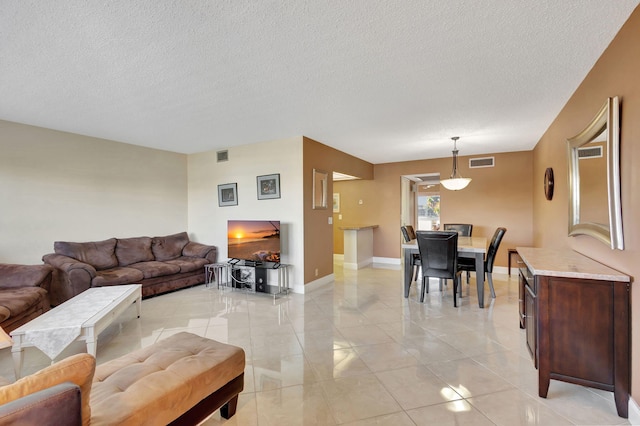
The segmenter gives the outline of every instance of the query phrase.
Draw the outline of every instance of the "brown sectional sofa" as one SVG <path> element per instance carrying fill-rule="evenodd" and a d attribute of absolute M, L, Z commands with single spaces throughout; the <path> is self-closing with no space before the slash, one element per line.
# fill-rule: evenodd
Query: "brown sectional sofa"
<path fill-rule="evenodd" d="M 91 287 L 137 283 L 142 284 L 142 295 L 146 297 L 202 283 L 205 282 L 204 265 L 216 262 L 217 251 L 216 247 L 189 241 L 187 232 L 159 237 L 112 238 L 107 240 L 94 242 L 66 242 L 58 241 L 54 243 L 54 253 L 43 256 L 43 261 L 54 268 L 53 278 L 49 297 L 52 305 L 56 306 Z"/>
<path fill-rule="evenodd" d="M 46 265 L 32 265 L 0 264 L 0 326 L 5 332 L 9 333 L 20 326 L 37 317 L 50 309 L 49 291 L 52 280 L 53 267 Z"/>

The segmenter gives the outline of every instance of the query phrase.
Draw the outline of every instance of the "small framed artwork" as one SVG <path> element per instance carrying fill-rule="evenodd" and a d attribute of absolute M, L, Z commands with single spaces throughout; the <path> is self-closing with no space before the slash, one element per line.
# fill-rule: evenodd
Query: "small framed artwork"
<path fill-rule="evenodd" d="M 280 174 L 273 174 L 269 175 L 257 176 L 257 196 L 258 200 L 269 199 L 275 199 L 280 198 Z"/>
<path fill-rule="evenodd" d="M 340 193 L 333 193 L 333 213 L 339 213 L 340 211 Z"/>
<path fill-rule="evenodd" d="M 218 199 L 220 207 L 227 206 L 233 206 L 238 205 L 237 187 L 237 183 L 231 183 L 225 184 L 218 185 Z"/>

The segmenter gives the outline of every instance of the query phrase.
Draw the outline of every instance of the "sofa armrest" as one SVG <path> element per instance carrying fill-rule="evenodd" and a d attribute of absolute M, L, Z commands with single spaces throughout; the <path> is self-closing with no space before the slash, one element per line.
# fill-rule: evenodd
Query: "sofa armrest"
<path fill-rule="evenodd" d="M 42 287 L 49 292 L 52 278 L 53 268 L 48 265 L 29 265 L 7 264 L 0 264 L 0 288 L 38 287 Z"/>
<path fill-rule="evenodd" d="M 96 276 L 96 269 L 91 265 L 70 257 L 54 253 L 43 256 L 42 260 L 47 264 L 53 267 L 54 271 L 50 294 L 51 305 L 56 306 L 90 288 L 92 279 Z"/>
<path fill-rule="evenodd" d="M 206 258 L 210 263 L 216 263 L 217 257 L 217 248 L 214 246 L 212 246 L 190 241 L 183 249 L 182 254 L 183 256 L 194 257 Z"/>
<path fill-rule="evenodd" d="M 0 387 L 0 404 L 7 404 L 35 393 L 69 381 L 80 388 L 81 396 L 81 406 L 80 410 L 83 424 L 89 426 L 91 416 L 90 395 L 96 364 L 95 359 L 92 355 L 85 353 L 79 353 L 63 359 L 35 373 L 20 379 L 13 383 Z"/>
<path fill-rule="evenodd" d="M 81 409 L 81 396 L 80 387 L 70 382 L 66 382 L 28 395 L 0 406 L 0 425 L 15 425 L 19 424 L 28 425 L 69 425 L 78 426 L 82 424 Z"/>

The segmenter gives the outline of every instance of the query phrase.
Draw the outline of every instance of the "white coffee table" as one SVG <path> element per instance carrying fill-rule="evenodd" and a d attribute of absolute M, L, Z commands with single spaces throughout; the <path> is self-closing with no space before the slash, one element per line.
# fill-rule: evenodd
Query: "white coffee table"
<path fill-rule="evenodd" d="M 91 288 L 16 329 L 10 333 L 14 342 L 12 350 L 16 380 L 21 377 L 23 358 L 25 347 L 36 347 L 46 354 L 52 361 L 66 348 L 75 341 L 82 340 L 86 341 L 87 352 L 95 356 L 97 345 L 98 335 L 112 323 L 114 319 L 125 311 L 131 304 L 135 303 L 138 319 L 141 314 L 141 285 L 133 284 Z"/>

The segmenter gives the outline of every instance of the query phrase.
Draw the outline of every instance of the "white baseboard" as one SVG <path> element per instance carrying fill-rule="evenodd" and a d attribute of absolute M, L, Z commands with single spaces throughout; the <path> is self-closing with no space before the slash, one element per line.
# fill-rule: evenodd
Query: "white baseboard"
<path fill-rule="evenodd" d="M 326 276 L 320 278 L 316 280 L 310 282 L 304 285 L 301 291 L 296 291 L 297 289 L 292 290 L 296 293 L 305 294 L 323 287 L 328 284 L 335 282 L 335 276 L 333 273 Z"/>
<path fill-rule="evenodd" d="M 629 398 L 628 411 L 628 420 L 631 425 L 640 425 L 640 407 L 637 403 L 633 398 Z"/>
<path fill-rule="evenodd" d="M 380 264 L 385 264 L 400 265 L 401 263 L 401 259 L 399 258 L 376 257 L 375 257 L 373 257 L 373 263 Z"/>
<path fill-rule="evenodd" d="M 346 270 L 347 269 L 355 270 L 364 268 L 372 264 L 374 260 L 370 258 L 357 263 L 343 262 L 343 266 Z"/>
<path fill-rule="evenodd" d="M 333 257 L 334 257 L 334 261 L 336 261 L 340 262 L 344 261 L 344 254 L 334 254 Z"/>
<path fill-rule="evenodd" d="M 495 273 L 502 274 L 508 274 L 508 268 L 506 267 L 498 266 L 494 266 L 493 268 L 493 272 Z"/>

